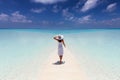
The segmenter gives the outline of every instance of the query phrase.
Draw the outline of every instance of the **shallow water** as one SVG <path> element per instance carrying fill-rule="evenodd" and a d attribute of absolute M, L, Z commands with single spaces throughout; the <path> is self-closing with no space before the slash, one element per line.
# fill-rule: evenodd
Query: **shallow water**
<path fill-rule="evenodd" d="M 34 80 L 37 80 L 36 75 L 38 72 L 42 67 L 42 65 L 51 53 L 56 49 L 57 43 L 52 39 L 54 35 L 58 34 L 62 34 L 64 35 L 67 48 L 74 54 L 78 61 L 80 65 L 84 70 L 89 80 L 119 80 L 120 78 L 120 62 L 119 64 L 120 58 L 120 48 L 119 50 L 120 45 L 120 41 L 119 33 L 120 35 L 120 30 L 114 29 L 107 30 L 102 29 L 96 30 L 60 30 L 62 31 L 55 30 L 57 31 L 49 30 L 45 30 L 25 29 L 14 29 L 8 30 L 10 29 L 6 29 L 4 30 L 0 30 L 0 79 L 13 80 L 19 80 L 22 78 L 22 80 L 31 79 L 29 80 L 33 79 L 31 77 L 34 76 Z M 28 78 L 23 78 L 21 77 L 26 76 L 28 73 L 32 76 Z M 24 72 L 27 70 L 29 72 Z M 10 77 L 12 76 L 17 76 L 15 77 Z M 29 68 L 27 67 L 30 66 Z"/>
<path fill-rule="evenodd" d="M 74 33 L 67 36 L 68 38 L 68 40 L 69 46 L 72 52 L 73 53 L 75 54 L 81 66 L 85 71 L 87 75 L 89 80 L 119 80 L 120 78 L 120 62 L 119 64 L 120 58 L 120 48 L 119 50 L 120 45 L 120 41 L 119 33 L 120 35 L 120 30 L 87 30 L 85 32 L 81 31 L 83 32 Z"/>
<path fill-rule="evenodd" d="M 18 30 L 14 29 L 16 30 L 0 30 L 0 79 L 13 80 L 18 80 L 22 78 L 20 78 L 24 73 L 25 75 L 26 70 L 32 73 L 31 75 L 35 72 L 39 71 L 39 70 L 42 66 L 42 65 L 45 61 L 46 57 L 47 59 L 51 51 L 53 51 L 54 47 L 53 45 L 52 47 L 50 46 L 54 44 L 54 42 L 51 38 L 52 36 L 51 34 L 46 32 L 46 33 L 42 31 L 28 30 Z M 26 74 L 28 74 L 27 72 Z M 19 77 L 18 75 L 19 73 Z M 26 79 L 28 79 L 27 77 Z"/>

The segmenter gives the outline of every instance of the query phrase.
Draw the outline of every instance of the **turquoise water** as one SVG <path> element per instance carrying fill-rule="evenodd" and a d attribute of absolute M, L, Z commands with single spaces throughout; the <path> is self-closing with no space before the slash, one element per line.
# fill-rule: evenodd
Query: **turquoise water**
<path fill-rule="evenodd" d="M 54 35 L 59 34 L 63 34 L 65 38 L 66 45 L 79 62 L 80 65 L 84 70 L 89 79 L 90 80 L 118 80 L 120 79 L 119 75 L 120 77 L 120 48 L 119 50 L 120 44 L 120 39 L 119 34 L 120 36 L 120 30 L 118 29 L 113 30 L 115 29 L 106 30 L 102 29 L 96 30 L 95 29 L 91 30 L 87 29 L 89 30 L 59 30 L 61 31 L 55 30 L 47 30 L 27 29 L 3 29 L 1 30 L 0 31 L 0 79 L 13 80 L 20 80 L 20 78 L 14 77 L 14 79 L 10 77 L 11 75 L 23 73 L 25 74 L 24 71 L 19 71 L 24 67 L 29 65 L 25 65 L 29 63 L 32 67 L 30 68 L 28 70 L 32 68 L 33 66 L 35 69 L 33 70 L 36 74 L 39 67 L 36 66 L 41 66 L 42 68 L 42 65 L 54 49 L 56 49 L 56 44 L 54 40 L 52 39 Z M 34 65 L 37 61 L 34 61 L 35 58 L 39 62 L 38 65 Z M 34 74 L 30 74 L 33 75 L 35 75 Z M 26 79 L 21 79 L 24 80 Z M 36 80 L 38 79 L 33 79 Z"/>
<path fill-rule="evenodd" d="M 85 71 L 87 75 L 89 80 L 119 80 L 120 78 L 120 48 L 119 50 L 120 44 L 120 39 L 119 34 L 120 36 L 120 30 L 88 30 L 84 31 L 80 31 L 76 33 L 74 33 L 67 35 L 67 42 L 69 43 L 69 47 L 72 52 L 73 53 L 75 54 L 81 66 Z"/>
<path fill-rule="evenodd" d="M 54 36 L 49 33 L 43 31 L 27 30 L 11 30 L 7 29 L 9 30 L 0 30 L 0 79 L 10 80 L 14 80 L 13 78 L 15 78 L 15 80 L 17 80 L 21 79 L 21 77 L 24 73 L 25 74 L 26 71 L 32 71 L 28 73 L 31 73 L 36 72 L 42 67 L 42 63 L 47 59 L 50 54 L 51 50 L 52 52 L 54 48 L 54 41 L 50 38 Z M 16 75 L 18 74 L 20 75 L 20 78 L 18 77 Z M 22 68 L 26 68 L 26 70 L 25 70 Z M 33 69 L 35 70 L 30 70 Z M 19 78 L 20 79 L 16 79 L 18 78 Z M 28 74 L 27 72 L 26 74 Z M 16 77 L 14 77 L 15 75 Z"/>

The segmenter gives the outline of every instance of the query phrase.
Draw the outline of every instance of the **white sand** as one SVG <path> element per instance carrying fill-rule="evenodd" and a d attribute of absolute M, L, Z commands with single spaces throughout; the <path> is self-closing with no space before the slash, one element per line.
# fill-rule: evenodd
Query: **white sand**
<path fill-rule="evenodd" d="M 29 62 L 25 62 L 25 63 L 20 65 L 20 64 L 7 73 L 6 74 L 2 76 L 1 74 L 0 76 L 0 80 L 90 80 L 85 78 L 87 78 L 85 72 L 80 66 L 76 59 L 68 49 L 65 49 L 64 58 L 63 56 L 63 61 L 65 61 L 65 63 L 60 65 L 58 64 L 53 64 L 59 60 L 59 58 L 57 54 L 57 50 L 50 54 L 50 56 L 46 62 L 42 65 L 41 65 L 39 56 L 34 59 L 30 60 Z"/>
<path fill-rule="evenodd" d="M 65 49 L 64 58 L 63 56 L 63 61 L 65 61 L 65 63 L 63 64 L 58 65 L 60 64 L 53 64 L 59 60 L 59 58 L 56 52 L 56 51 L 49 57 L 48 61 L 44 64 L 45 66 L 43 69 L 43 70 L 40 76 L 40 80 L 89 80 L 85 78 L 87 77 L 86 76 L 83 70 L 83 69 L 80 68 L 80 66 L 75 58 L 70 52 L 68 49 Z"/>

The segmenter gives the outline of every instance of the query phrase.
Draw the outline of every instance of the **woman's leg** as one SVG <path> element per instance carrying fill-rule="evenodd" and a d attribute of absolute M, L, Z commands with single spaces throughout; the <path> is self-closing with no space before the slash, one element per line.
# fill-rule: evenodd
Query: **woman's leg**
<path fill-rule="evenodd" d="M 62 62 L 62 57 L 64 56 L 60 55 L 59 57 L 60 59 L 60 65 Z"/>

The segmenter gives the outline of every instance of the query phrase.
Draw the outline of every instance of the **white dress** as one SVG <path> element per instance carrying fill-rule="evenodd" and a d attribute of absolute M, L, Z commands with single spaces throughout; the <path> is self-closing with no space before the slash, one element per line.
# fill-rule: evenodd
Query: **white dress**
<path fill-rule="evenodd" d="M 62 42 L 58 42 L 58 54 L 59 56 L 63 55 L 63 47 Z"/>

